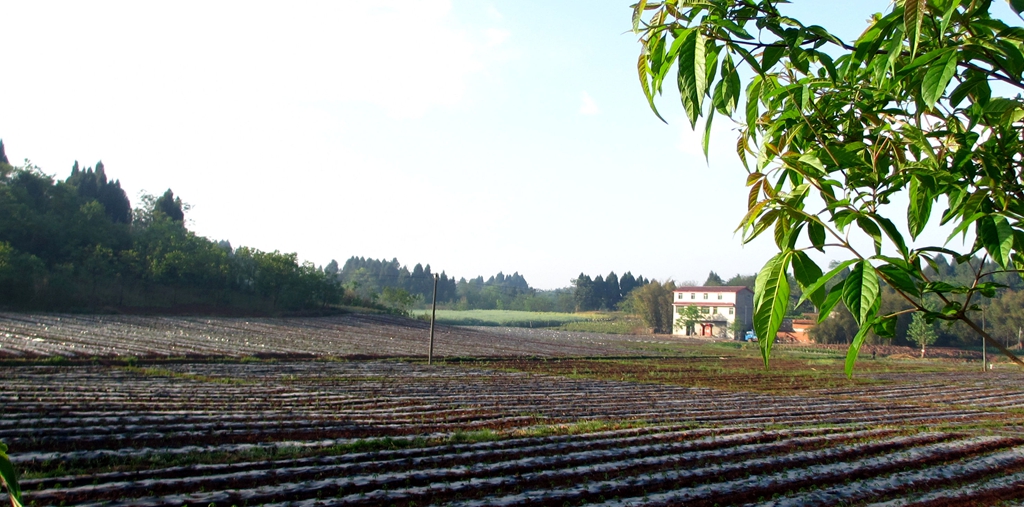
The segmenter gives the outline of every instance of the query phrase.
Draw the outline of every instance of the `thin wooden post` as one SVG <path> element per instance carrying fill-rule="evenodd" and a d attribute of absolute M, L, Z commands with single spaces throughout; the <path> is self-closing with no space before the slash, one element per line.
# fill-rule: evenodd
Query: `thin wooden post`
<path fill-rule="evenodd" d="M 428 365 L 432 364 L 432 359 L 434 344 L 434 327 L 436 311 L 436 304 L 437 286 L 439 275 L 435 272 L 434 278 L 431 316 L 429 338 Z"/>
<path fill-rule="evenodd" d="M 982 349 L 983 359 L 982 364 L 984 373 L 987 369 L 987 354 L 986 347 L 985 338 L 986 337 L 982 336 Z M 986 310 L 982 309 L 982 331 L 985 331 L 986 326 L 985 311 Z"/>

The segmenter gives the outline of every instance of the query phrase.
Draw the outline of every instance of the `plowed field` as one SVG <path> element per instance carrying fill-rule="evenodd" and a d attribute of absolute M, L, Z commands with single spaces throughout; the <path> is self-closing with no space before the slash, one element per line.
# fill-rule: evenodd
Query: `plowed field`
<path fill-rule="evenodd" d="M 429 323 L 398 317 L 364 314 L 314 318 L 228 318 L 164 317 L 111 315 L 33 315 L 0 313 L 0 358 L 59 356 L 71 358 L 108 357 L 183 357 L 304 356 L 367 357 L 426 356 L 429 340 Z M 643 344 L 658 341 L 648 337 L 558 331 L 436 326 L 434 356 L 593 356 L 639 354 Z"/>
<path fill-rule="evenodd" d="M 676 385 L 617 381 L 392 362 L 304 362 L 235 364 L 167 364 L 153 368 L 110 366 L 21 366 L 2 369 L 0 438 L 10 445 L 31 505 L 632 505 L 832 505 L 836 502 L 941 505 L 986 504 L 1024 500 L 1024 438 L 1020 436 L 1022 391 L 1004 387 L 1019 381 L 1016 372 L 953 378 L 945 374 L 917 374 L 906 379 L 878 378 L 835 388 L 779 394 Z"/>

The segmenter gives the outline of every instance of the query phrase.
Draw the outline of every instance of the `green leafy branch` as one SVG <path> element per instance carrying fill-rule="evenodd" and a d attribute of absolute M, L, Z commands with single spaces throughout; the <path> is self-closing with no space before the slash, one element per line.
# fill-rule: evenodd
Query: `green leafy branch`
<path fill-rule="evenodd" d="M 678 93 L 691 128 L 704 116 L 703 148 L 706 156 L 714 114 L 726 115 L 742 125 L 736 151 L 748 172 L 748 209 L 738 228 L 748 242 L 771 229 L 779 252 L 761 269 L 756 282 L 754 321 L 766 365 L 789 298 L 789 273 L 819 310 L 819 322 L 842 302 L 860 326 L 847 354 L 846 373 L 851 376 L 858 351 L 869 333 L 893 337 L 898 315 L 919 311 L 929 320 L 961 321 L 1022 367 L 1024 363 L 973 322 L 970 314 L 980 308 L 971 302 L 977 295 L 991 297 L 1000 286 L 987 280 L 994 274 L 1024 272 L 1024 161 L 1024 99 L 994 96 L 992 82 L 1005 82 L 1024 89 L 1024 28 L 1012 27 L 989 15 L 990 0 L 898 0 L 888 13 L 875 15 L 857 40 L 848 45 L 820 26 L 807 26 L 778 12 L 779 0 L 670 0 L 663 2 L 639 2 L 633 6 L 633 28 L 640 36 L 639 78 L 652 111 L 661 118 L 654 102 L 670 72 L 675 68 Z M 964 263 L 981 254 L 983 266 L 990 257 L 1000 270 L 976 273 L 972 284 L 956 285 L 929 280 L 926 270 L 941 253 Z M 916 241 L 928 227 L 935 202 L 947 204 L 939 223 L 955 225 L 945 245 L 913 246 L 904 236 Z M 824 274 L 805 251 L 844 251 L 849 258 Z M 893 288 L 912 309 L 880 315 L 881 285 Z M 891 203 L 896 194 L 908 196 L 905 231 L 896 225 Z M 972 231 L 976 240 L 964 252 L 946 248 L 949 242 Z M 851 242 L 851 234 L 870 238 L 874 253 L 860 253 Z M 929 311 L 924 298 L 937 297 L 944 307 Z M 740 66 L 753 72 L 743 88 Z M 821 212 L 807 211 L 809 203 L 821 203 Z M 847 268 L 846 279 L 825 290 Z M 1024 1 L 1009 2 L 1019 15 Z"/>

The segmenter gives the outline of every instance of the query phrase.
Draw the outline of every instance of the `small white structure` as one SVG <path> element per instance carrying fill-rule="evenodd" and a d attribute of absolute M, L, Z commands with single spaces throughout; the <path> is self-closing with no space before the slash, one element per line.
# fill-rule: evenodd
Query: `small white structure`
<path fill-rule="evenodd" d="M 737 339 L 744 335 L 745 331 L 752 329 L 753 299 L 753 292 L 745 286 L 719 286 L 715 287 L 679 287 L 673 293 L 673 334 L 677 335 Z M 688 328 L 679 320 L 688 306 L 697 307 L 701 317 Z M 734 327 L 734 322 L 740 324 Z"/>

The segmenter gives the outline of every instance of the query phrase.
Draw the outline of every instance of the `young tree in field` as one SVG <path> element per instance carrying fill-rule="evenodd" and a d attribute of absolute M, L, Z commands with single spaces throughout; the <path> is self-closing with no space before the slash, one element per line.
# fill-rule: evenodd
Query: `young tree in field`
<path fill-rule="evenodd" d="M 922 313 L 913 313 L 912 320 L 908 332 L 909 339 L 921 347 L 921 358 L 924 358 L 926 346 L 932 344 L 936 341 L 937 336 L 932 323 L 928 323 Z"/>
<path fill-rule="evenodd" d="M 676 327 L 683 329 L 686 335 L 691 335 L 695 334 L 695 327 L 697 323 L 701 322 L 702 318 L 699 308 L 693 305 L 686 306 L 683 306 L 677 314 L 678 316 L 675 322 Z"/>
<path fill-rule="evenodd" d="M 850 311 L 859 329 L 847 351 L 846 372 L 850 376 L 861 346 L 870 331 L 884 337 L 893 337 L 898 313 L 920 312 L 930 319 L 961 322 L 1020 365 L 1024 363 L 974 322 L 980 296 L 992 297 L 1000 285 L 985 279 L 993 273 L 982 268 L 989 259 L 999 272 L 1024 271 L 1024 137 L 1024 49 L 1024 30 L 991 16 L 992 0 L 895 0 L 886 12 L 872 17 L 857 41 L 842 41 L 823 27 L 803 23 L 779 11 L 782 0 L 722 0 L 646 2 L 634 4 L 633 27 L 643 46 L 637 67 L 643 91 L 656 115 L 655 99 L 671 69 L 691 128 L 704 117 L 704 153 L 715 115 L 728 116 L 741 125 L 737 151 L 748 172 L 748 208 L 738 227 L 747 242 L 769 231 L 779 251 L 760 271 L 755 286 L 754 325 L 766 367 L 777 330 L 785 316 L 790 290 L 789 273 L 825 319 L 840 301 Z M 945 205 L 939 222 L 954 227 L 950 241 L 972 232 L 975 239 L 961 247 L 913 244 L 930 226 L 935 202 Z M 941 253 L 961 264 L 980 256 L 969 283 L 935 281 L 924 271 Z M 892 286 L 911 308 L 895 313 L 880 312 L 880 283 Z M 806 253 L 812 248 L 845 259 L 826 274 Z M 850 273 L 842 283 L 828 289 L 828 282 L 847 267 Z M 926 295 L 942 302 L 935 312 L 925 306 Z M 1024 0 L 1010 0 L 1011 8 L 1020 15 Z M 862 248 L 856 237 L 864 238 L 870 246 Z"/>

